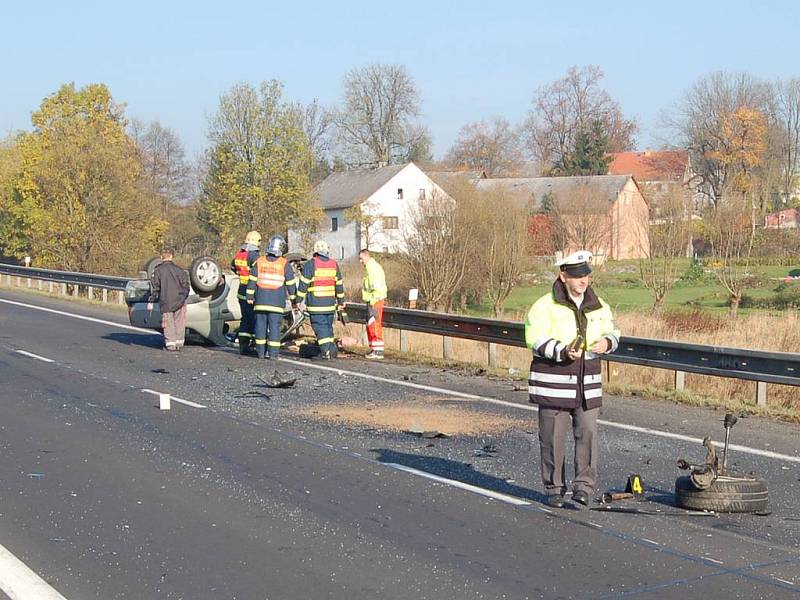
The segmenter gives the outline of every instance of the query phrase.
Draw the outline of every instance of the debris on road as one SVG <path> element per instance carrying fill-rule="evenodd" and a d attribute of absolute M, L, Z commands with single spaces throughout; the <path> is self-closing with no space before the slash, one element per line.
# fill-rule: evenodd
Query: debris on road
<path fill-rule="evenodd" d="M 271 378 L 268 381 L 260 376 L 256 376 L 269 388 L 286 388 L 293 387 L 297 380 L 297 378 L 291 378 L 286 375 L 279 372 L 280 371 L 275 370 Z"/>

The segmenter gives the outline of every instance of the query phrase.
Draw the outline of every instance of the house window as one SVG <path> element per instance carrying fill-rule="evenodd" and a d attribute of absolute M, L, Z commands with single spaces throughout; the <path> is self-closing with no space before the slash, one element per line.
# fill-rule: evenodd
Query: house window
<path fill-rule="evenodd" d="M 383 229 L 399 229 L 399 218 L 395 216 L 381 218 L 383 219 Z"/>
<path fill-rule="evenodd" d="M 425 200 L 426 196 L 426 191 L 424 188 L 420 188 L 419 191 L 419 200 Z"/>
<path fill-rule="evenodd" d="M 402 188 L 398 188 L 397 191 L 397 199 L 402 200 L 403 198 L 403 190 Z"/>
<path fill-rule="evenodd" d="M 338 231 L 338 217 L 332 217 L 331 220 L 331 231 L 333 232 Z"/>

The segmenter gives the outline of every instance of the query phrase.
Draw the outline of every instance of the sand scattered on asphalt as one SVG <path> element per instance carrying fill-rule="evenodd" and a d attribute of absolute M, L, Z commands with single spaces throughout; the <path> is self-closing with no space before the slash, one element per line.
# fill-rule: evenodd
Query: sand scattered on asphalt
<path fill-rule="evenodd" d="M 394 431 L 405 431 L 417 429 L 428 431 L 437 431 L 451 435 L 471 435 L 497 433 L 513 429 L 529 429 L 531 425 L 530 421 L 499 415 L 494 415 L 474 410 L 464 406 L 454 406 L 443 402 L 460 401 L 456 399 L 436 399 L 419 398 L 412 400 L 406 399 L 393 404 L 373 403 L 366 405 L 322 405 L 307 407 L 298 415 L 308 418 L 343 424 L 365 426 Z"/>

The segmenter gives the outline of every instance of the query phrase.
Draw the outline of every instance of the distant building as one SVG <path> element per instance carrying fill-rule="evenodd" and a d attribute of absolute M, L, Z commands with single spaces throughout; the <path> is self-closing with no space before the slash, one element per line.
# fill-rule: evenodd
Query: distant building
<path fill-rule="evenodd" d="M 691 195 L 694 210 L 702 207 L 705 201 L 705 197 L 697 191 L 698 180 L 692 168 L 689 152 L 685 150 L 676 150 L 654 151 L 647 150 L 639 152 L 623 152 L 611 154 L 612 160 L 609 166 L 609 175 L 631 175 L 638 183 L 646 200 L 656 212 L 659 202 L 664 196 L 677 187 L 684 187 Z"/>
<path fill-rule="evenodd" d="M 408 225 L 409 209 L 422 199 L 438 195 L 444 199 L 448 197 L 444 190 L 413 163 L 394 165 L 370 169 L 333 172 L 315 188 L 325 219 L 322 229 L 314 238 L 327 241 L 331 249 L 331 257 L 341 261 L 355 257 L 361 249 L 369 246 L 370 250 L 381 252 L 397 252 L 403 249 L 403 238 Z M 362 224 L 345 217 L 345 211 L 361 203 L 363 210 L 374 218 L 374 222 L 366 231 Z M 300 232 L 289 229 L 289 245 L 292 250 L 304 250 Z"/>
<path fill-rule="evenodd" d="M 600 258 L 619 259 L 633 259 L 647 257 L 649 250 L 649 215 L 648 206 L 635 179 L 629 175 L 605 175 L 597 176 L 518 178 L 492 178 L 479 180 L 475 186 L 480 190 L 489 190 L 501 187 L 530 209 L 532 216 L 529 228 L 533 235 L 541 234 L 546 225 L 532 215 L 541 212 L 543 202 L 558 199 L 565 202 L 582 197 L 590 197 L 608 205 L 600 211 L 583 222 L 592 228 L 584 237 L 592 240 L 589 249 Z M 576 245 L 581 245 L 580 240 L 572 240 L 565 248 L 555 249 L 566 253 L 580 249 Z M 569 219 L 580 227 L 581 215 Z"/>
<path fill-rule="evenodd" d="M 770 229 L 797 229 L 800 225 L 800 210 L 796 208 L 790 208 L 765 215 L 765 228 Z"/>

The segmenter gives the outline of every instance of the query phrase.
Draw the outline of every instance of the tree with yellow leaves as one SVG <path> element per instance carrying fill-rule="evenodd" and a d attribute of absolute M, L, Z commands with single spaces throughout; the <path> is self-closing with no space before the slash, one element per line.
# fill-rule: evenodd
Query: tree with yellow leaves
<path fill-rule="evenodd" d="M 44 100 L 39 109 L 32 114 L 33 131 L 19 137 L 20 169 L 14 180 L 12 199 L 4 205 L 9 214 L 18 220 L 28 244 L 28 250 L 40 266 L 76 271 L 122 273 L 135 271 L 144 256 L 152 254 L 161 243 L 166 223 L 157 216 L 157 208 L 140 193 L 138 183 L 140 165 L 132 142 L 126 134 L 123 107 L 114 102 L 107 87 L 101 84 L 88 85 L 79 90 L 69 83 Z"/>

